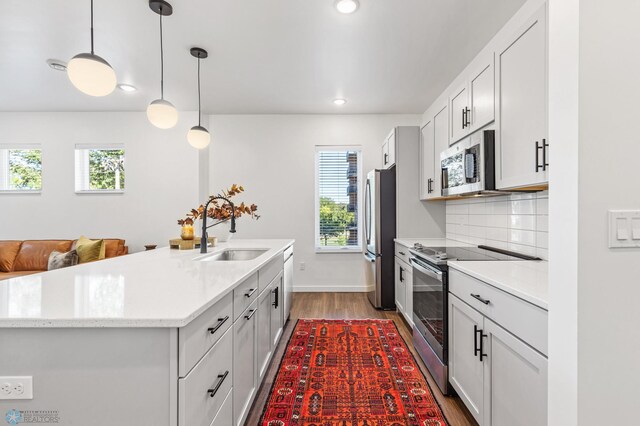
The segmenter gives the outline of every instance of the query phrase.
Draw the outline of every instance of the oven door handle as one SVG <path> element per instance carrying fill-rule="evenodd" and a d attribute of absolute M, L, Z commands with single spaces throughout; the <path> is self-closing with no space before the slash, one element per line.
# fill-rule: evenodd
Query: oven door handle
<path fill-rule="evenodd" d="M 411 262 L 413 268 L 422 273 L 432 278 L 442 281 L 443 277 L 443 273 L 440 271 L 435 271 L 430 268 L 428 269 L 419 263 L 419 261 L 414 258 L 410 258 L 410 262 Z"/>

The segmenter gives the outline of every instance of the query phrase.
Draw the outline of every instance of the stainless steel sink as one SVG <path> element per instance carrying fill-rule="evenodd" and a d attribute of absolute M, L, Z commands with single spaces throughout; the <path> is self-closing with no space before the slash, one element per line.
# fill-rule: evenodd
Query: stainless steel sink
<path fill-rule="evenodd" d="M 226 249 L 226 250 L 216 253 L 209 254 L 196 259 L 194 260 L 201 261 L 246 261 L 254 259 L 267 252 L 269 249 Z"/>

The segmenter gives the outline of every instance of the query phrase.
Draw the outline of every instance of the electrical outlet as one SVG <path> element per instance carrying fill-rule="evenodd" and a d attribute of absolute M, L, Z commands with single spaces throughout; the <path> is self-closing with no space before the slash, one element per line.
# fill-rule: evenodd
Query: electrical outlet
<path fill-rule="evenodd" d="M 3 377 L 0 377 L 0 400 L 10 400 L 29 399 L 33 399 L 33 389 L 32 376 L 7 376 Z"/>
<path fill-rule="evenodd" d="M 305 270 L 306 267 L 306 263 L 304 262 L 300 262 L 300 270 Z"/>

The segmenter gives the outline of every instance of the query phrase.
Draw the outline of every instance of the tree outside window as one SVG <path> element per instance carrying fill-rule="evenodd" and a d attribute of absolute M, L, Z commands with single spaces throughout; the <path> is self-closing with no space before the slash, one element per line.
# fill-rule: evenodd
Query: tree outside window
<path fill-rule="evenodd" d="M 20 149 L 6 148 L 0 150 L 0 190 L 5 191 L 40 191 L 42 188 L 42 153 L 41 149 Z"/>

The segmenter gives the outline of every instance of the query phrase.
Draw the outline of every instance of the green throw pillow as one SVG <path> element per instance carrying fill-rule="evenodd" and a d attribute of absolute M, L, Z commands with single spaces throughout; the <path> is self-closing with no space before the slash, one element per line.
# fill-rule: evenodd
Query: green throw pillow
<path fill-rule="evenodd" d="M 78 241 L 75 248 L 77 252 L 79 259 L 79 263 L 85 263 L 93 261 L 99 260 L 105 256 L 100 254 L 103 253 L 104 240 L 90 240 L 82 236 Z"/>

